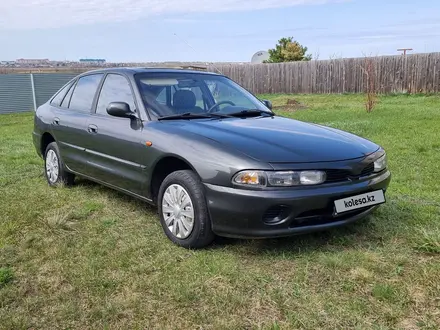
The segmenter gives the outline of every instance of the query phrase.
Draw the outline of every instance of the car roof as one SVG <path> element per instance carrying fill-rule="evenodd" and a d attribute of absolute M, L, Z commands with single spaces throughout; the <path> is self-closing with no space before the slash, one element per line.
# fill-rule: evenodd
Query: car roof
<path fill-rule="evenodd" d="M 129 74 L 133 75 L 137 73 L 178 73 L 197 74 L 201 74 L 221 76 L 221 75 L 212 72 L 208 72 L 199 70 L 186 69 L 164 68 L 159 68 L 131 67 L 112 67 L 108 68 L 104 68 L 100 69 L 90 70 L 81 74 L 81 76 L 93 73 L 110 73 L 108 72 L 117 73 L 122 73 Z"/>

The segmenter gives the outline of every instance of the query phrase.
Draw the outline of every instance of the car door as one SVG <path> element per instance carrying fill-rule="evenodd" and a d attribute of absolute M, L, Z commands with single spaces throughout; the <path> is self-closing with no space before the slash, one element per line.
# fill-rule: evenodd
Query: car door
<path fill-rule="evenodd" d="M 113 117 L 108 114 L 106 110 L 110 102 L 126 102 L 133 112 L 137 109 L 132 88 L 128 79 L 121 74 L 109 73 L 105 78 L 100 91 L 95 111 L 87 121 L 90 138 L 86 150 L 88 157 L 88 164 L 93 177 L 103 182 L 139 195 L 144 195 L 142 188 L 146 182 L 145 167 L 145 158 L 146 146 L 142 136 L 142 123 L 135 119 Z"/>
<path fill-rule="evenodd" d="M 85 151 L 85 147 L 86 141 L 89 137 L 87 131 L 87 119 L 90 115 L 95 97 L 96 92 L 102 78 L 103 74 L 92 74 L 81 77 L 72 84 L 62 101 L 56 96 L 52 102 L 52 114 L 53 116 L 51 126 L 54 137 L 58 144 L 59 149 L 64 162 L 68 168 L 78 173 L 87 174 L 87 161 Z"/>

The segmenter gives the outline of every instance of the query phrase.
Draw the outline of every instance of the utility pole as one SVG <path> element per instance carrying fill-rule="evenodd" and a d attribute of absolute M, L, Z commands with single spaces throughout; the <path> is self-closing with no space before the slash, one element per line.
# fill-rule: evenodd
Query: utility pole
<path fill-rule="evenodd" d="M 407 51 L 411 51 L 414 49 L 410 48 L 404 48 L 400 49 L 397 49 L 397 51 L 400 51 L 404 53 L 401 55 L 405 56 L 407 53 Z"/>

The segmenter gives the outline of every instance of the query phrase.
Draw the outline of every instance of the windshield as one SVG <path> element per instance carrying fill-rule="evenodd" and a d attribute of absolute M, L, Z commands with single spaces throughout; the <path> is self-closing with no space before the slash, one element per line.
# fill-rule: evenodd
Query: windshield
<path fill-rule="evenodd" d="M 192 115 L 197 114 L 199 118 L 203 118 L 207 115 L 226 115 L 235 115 L 240 113 L 259 112 L 271 114 L 271 111 L 259 100 L 250 93 L 231 80 L 222 76 L 194 73 L 143 73 L 134 75 L 145 106 L 153 115 L 159 118 L 166 117 L 174 118 L 176 116 L 185 114 L 184 118 L 192 118 L 187 115 Z"/>

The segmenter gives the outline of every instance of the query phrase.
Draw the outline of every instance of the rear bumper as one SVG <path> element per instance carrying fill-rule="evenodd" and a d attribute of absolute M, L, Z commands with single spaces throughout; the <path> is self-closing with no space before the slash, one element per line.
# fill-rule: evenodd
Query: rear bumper
<path fill-rule="evenodd" d="M 213 231 L 220 236 L 250 238 L 263 238 L 289 236 L 324 230 L 349 224 L 364 218 L 377 208 L 376 206 L 336 215 L 334 211 L 334 200 L 378 190 L 386 191 L 391 179 L 391 172 L 387 171 L 373 177 L 353 182 L 315 187 L 304 187 L 293 189 L 283 189 L 267 191 L 256 191 L 217 186 L 205 184 L 206 195 L 212 223 Z M 272 224 L 263 220 L 269 209 L 276 209 L 280 205 L 283 210 L 280 217 L 280 221 Z"/>

